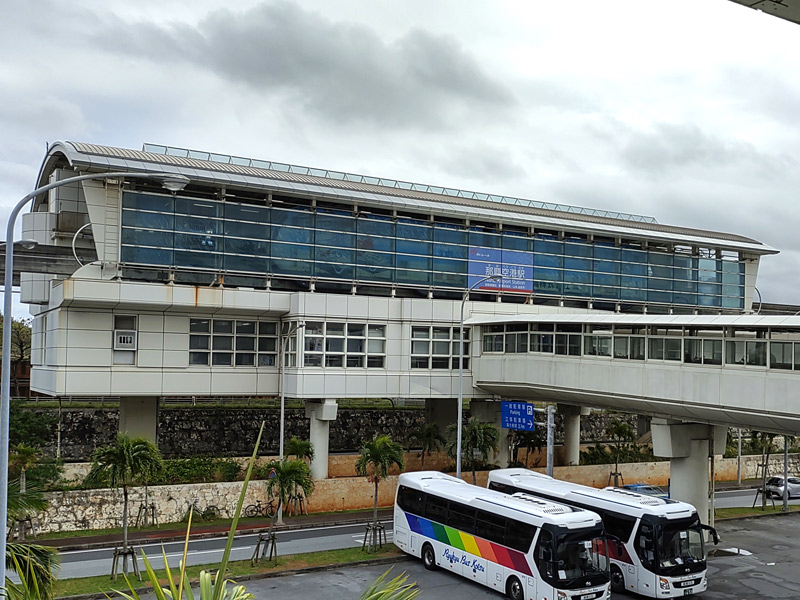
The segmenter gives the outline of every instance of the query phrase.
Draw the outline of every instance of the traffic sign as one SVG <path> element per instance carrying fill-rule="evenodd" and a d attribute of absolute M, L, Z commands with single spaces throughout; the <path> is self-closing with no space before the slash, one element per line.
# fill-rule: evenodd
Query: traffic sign
<path fill-rule="evenodd" d="M 535 409 L 534 404 L 523 402 L 507 402 L 501 402 L 501 424 L 502 428 L 515 430 L 532 431 L 536 428 L 534 419 Z"/>

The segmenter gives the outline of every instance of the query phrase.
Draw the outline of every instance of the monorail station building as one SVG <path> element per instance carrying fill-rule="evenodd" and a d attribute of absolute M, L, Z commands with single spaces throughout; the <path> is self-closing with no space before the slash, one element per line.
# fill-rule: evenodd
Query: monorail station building
<path fill-rule="evenodd" d="M 425 399 L 429 417 L 444 425 L 455 422 L 459 383 L 474 415 L 499 424 L 500 400 L 555 401 L 564 415 L 568 461 L 577 462 L 580 412 L 588 407 L 605 407 L 652 415 L 655 452 L 672 458 L 673 493 L 703 509 L 709 443 L 724 444 L 727 424 L 794 433 L 800 431 L 800 419 L 790 401 L 798 395 L 796 370 L 800 370 L 800 317 L 758 316 L 752 310 L 759 260 L 777 250 L 745 236 L 660 224 L 650 218 L 176 148 L 148 145 L 141 151 L 62 141 L 47 151 L 37 184 L 43 185 L 78 175 L 97 173 L 98 178 L 62 185 L 35 199 L 23 219 L 23 238 L 91 253 L 70 276 L 22 274 L 22 298 L 33 310 L 32 390 L 57 397 L 120 397 L 120 428 L 154 437 L 159 398 L 181 396 L 278 396 L 304 400 L 316 456 L 311 469 L 317 478 L 327 477 L 327 432 L 341 398 Z M 185 176 L 188 184 L 164 189 L 160 178 L 104 177 L 111 172 Z M 459 331 L 464 310 L 463 375 L 459 376 Z"/>

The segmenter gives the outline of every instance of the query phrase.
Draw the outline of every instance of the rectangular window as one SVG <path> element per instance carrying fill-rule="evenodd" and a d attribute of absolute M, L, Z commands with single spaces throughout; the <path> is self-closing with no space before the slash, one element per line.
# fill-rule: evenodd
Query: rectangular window
<path fill-rule="evenodd" d="M 189 351 L 189 364 L 196 366 L 208 366 L 210 361 L 212 366 L 239 366 L 243 367 L 264 366 L 276 367 L 277 347 L 277 323 L 269 322 L 199 319 L 190 319 Z"/>
<path fill-rule="evenodd" d="M 770 367 L 776 369 L 792 370 L 793 360 L 792 352 L 793 342 L 780 342 L 772 341 L 770 344 Z"/>
<path fill-rule="evenodd" d="M 459 327 L 435 327 L 412 327 L 411 354 L 411 368 L 418 369 L 458 369 L 459 345 L 458 335 Z M 468 368 L 469 360 L 469 330 L 464 327 L 464 341 L 463 345 L 464 361 L 464 368 Z M 499 352 L 502 352 L 503 335 L 499 335 L 497 342 L 500 346 Z"/>
<path fill-rule="evenodd" d="M 359 367 L 380 368 L 385 367 L 386 326 L 374 324 L 329 322 L 311 322 L 306 325 L 304 335 L 304 366 L 312 366 L 337 368 L 348 367 L 355 368 Z"/>

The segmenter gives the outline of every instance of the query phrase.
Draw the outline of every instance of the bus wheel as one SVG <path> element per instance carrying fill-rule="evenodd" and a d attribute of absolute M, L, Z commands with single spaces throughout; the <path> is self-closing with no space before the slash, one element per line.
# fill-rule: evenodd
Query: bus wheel
<path fill-rule="evenodd" d="M 524 600 L 524 594 L 522 585 L 518 578 L 513 576 L 508 579 L 506 587 L 507 596 L 512 600 Z"/>
<path fill-rule="evenodd" d="M 620 568 L 615 565 L 611 565 L 611 588 L 612 592 L 616 593 L 625 592 L 625 583 L 623 574 Z"/>
<path fill-rule="evenodd" d="M 431 571 L 436 569 L 435 557 L 433 549 L 430 544 L 426 543 L 422 549 L 422 558 L 423 564 L 426 569 Z"/>

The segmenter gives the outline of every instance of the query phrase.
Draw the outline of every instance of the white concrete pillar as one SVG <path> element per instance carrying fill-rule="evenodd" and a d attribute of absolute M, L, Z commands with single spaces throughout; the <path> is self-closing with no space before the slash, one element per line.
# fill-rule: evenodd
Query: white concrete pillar
<path fill-rule="evenodd" d="M 119 407 L 119 431 L 127 434 L 132 438 L 143 438 L 157 444 L 158 398 L 154 397 L 121 397 Z"/>
<path fill-rule="evenodd" d="M 501 403 L 496 401 L 476 400 L 471 400 L 470 405 L 470 414 L 483 422 L 492 423 L 497 426 L 500 434 L 499 438 L 497 451 L 490 457 L 489 462 L 494 463 L 503 468 L 507 467 L 510 461 L 509 442 L 509 430 L 501 427 L 502 422 L 501 415 Z"/>
<path fill-rule="evenodd" d="M 709 515 L 709 445 L 713 429 L 714 455 L 724 454 L 727 427 L 679 422 L 662 419 L 653 418 L 651 424 L 654 455 L 670 458 L 670 498 L 691 503 L 696 509 L 703 524 L 713 524 L 713 519 Z"/>
<path fill-rule="evenodd" d="M 336 400 L 327 399 L 322 401 L 311 401 L 306 403 L 306 417 L 310 419 L 310 441 L 314 450 L 314 457 L 311 462 L 310 467 L 313 479 L 326 479 L 328 475 L 329 441 L 329 432 L 330 422 L 336 419 L 338 407 Z"/>
<path fill-rule="evenodd" d="M 588 415 L 588 409 L 573 405 L 558 403 L 558 411 L 562 416 L 562 421 L 564 433 L 564 448 L 565 452 L 564 459 L 566 465 L 578 465 L 580 458 L 580 445 L 581 441 L 580 418 L 583 415 Z"/>

